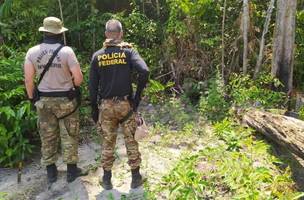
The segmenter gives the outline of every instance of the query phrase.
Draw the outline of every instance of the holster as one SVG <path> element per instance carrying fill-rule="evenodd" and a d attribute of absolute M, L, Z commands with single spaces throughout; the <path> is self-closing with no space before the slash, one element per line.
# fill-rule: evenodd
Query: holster
<path fill-rule="evenodd" d="M 80 104 L 81 102 L 81 92 L 80 87 L 76 87 L 71 89 L 70 90 L 68 94 L 68 99 L 71 100 L 76 99 L 77 103 Z"/>

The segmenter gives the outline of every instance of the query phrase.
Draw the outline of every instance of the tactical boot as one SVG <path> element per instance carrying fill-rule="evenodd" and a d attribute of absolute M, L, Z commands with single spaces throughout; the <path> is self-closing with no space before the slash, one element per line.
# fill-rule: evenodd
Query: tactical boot
<path fill-rule="evenodd" d="M 57 175 L 58 173 L 57 168 L 55 164 L 51 164 L 51 165 L 46 166 L 47 172 L 47 179 L 49 184 L 53 183 L 57 181 Z"/>
<path fill-rule="evenodd" d="M 107 171 L 109 170 L 104 170 L 104 174 L 102 180 L 102 184 L 101 182 L 102 187 L 106 190 L 110 190 L 114 187 L 113 186 L 111 182 L 111 179 L 112 175 L 111 170 Z"/>
<path fill-rule="evenodd" d="M 84 173 L 81 169 L 77 167 L 77 164 L 67 164 L 67 181 L 68 183 L 72 182 L 77 178 L 81 176 L 84 176 L 88 174 L 86 173 Z"/>
<path fill-rule="evenodd" d="M 131 170 L 132 176 L 131 188 L 134 189 L 142 185 L 143 183 L 143 179 L 139 171 L 139 167 L 135 169 L 133 169 Z"/>

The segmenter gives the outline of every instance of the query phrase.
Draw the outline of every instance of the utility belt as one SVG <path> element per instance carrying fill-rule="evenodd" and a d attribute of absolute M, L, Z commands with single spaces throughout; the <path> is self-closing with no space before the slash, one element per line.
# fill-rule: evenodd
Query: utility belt
<path fill-rule="evenodd" d="M 70 92 L 68 91 L 60 91 L 58 92 L 39 92 L 39 96 L 42 97 L 68 97 Z"/>
<path fill-rule="evenodd" d="M 102 101 L 109 101 L 107 100 L 114 101 L 125 101 L 130 100 L 130 96 L 128 95 L 124 95 L 126 96 L 116 96 L 112 97 L 102 98 Z"/>
<path fill-rule="evenodd" d="M 81 92 L 79 87 L 77 87 L 73 88 L 68 91 L 46 92 L 40 92 L 36 87 L 34 91 L 34 97 L 35 101 L 37 101 L 41 98 L 39 97 L 66 97 L 70 100 L 72 100 L 76 99 L 77 104 L 75 108 L 69 113 L 57 119 L 62 119 L 72 114 L 80 107 L 81 103 Z"/>
<path fill-rule="evenodd" d="M 76 98 L 81 98 L 81 95 L 79 87 L 75 87 L 77 88 L 73 88 L 68 91 L 61 91 L 47 92 L 43 92 L 39 91 L 36 87 L 35 90 L 34 94 L 34 98 L 37 102 L 40 98 L 41 97 L 66 97 L 70 100 L 72 100 Z"/>

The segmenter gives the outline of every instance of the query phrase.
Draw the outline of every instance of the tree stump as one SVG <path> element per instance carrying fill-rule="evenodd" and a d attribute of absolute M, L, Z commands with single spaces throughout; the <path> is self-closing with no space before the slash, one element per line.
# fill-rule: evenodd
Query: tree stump
<path fill-rule="evenodd" d="M 300 120 L 294 118 L 258 110 L 251 110 L 245 114 L 242 120 L 251 127 L 264 135 L 271 140 L 285 147 L 292 152 L 303 159 L 304 159 L 304 121 Z"/>

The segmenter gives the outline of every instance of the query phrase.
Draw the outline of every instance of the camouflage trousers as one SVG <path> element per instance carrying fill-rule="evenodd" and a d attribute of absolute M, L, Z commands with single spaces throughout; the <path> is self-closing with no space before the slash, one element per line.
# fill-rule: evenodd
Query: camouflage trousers
<path fill-rule="evenodd" d="M 130 103 L 126 100 L 122 101 L 103 100 L 99 107 L 99 111 L 98 132 L 100 133 L 102 140 L 102 167 L 106 170 L 111 170 L 113 166 L 115 159 L 114 154 L 115 144 L 116 146 L 117 130 L 121 120 L 128 114 L 131 109 Z M 122 131 L 124 136 L 125 144 L 127 151 L 128 159 L 128 163 L 132 170 L 140 166 L 141 160 L 141 156 L 138 148 L 138 144 L 134 137 L 137 126 L 135 119 L 135 115 L 133 113 L 126 121 L 121 124 Z"/>
<path fill-rule="evenodd" d="M 60 147 L 59 149 L 60 142 L 62 151 L 63 161 L 68 164 L 76 164 L 78 161 L 78 151 L 79 129 L 79 109 L 72 114 L 64 118 L 59 120 L 59 118 L 73 111 L 76 105 L 77 104 L 75 100 L 71 101 L 65 97 L 42 97 L 35 105 L 37 109 L 38 117 L 38 125 L 42 146 L 41 145 L 42 158 L 41 160 L 43 165 L 49 165 L 57 162 Z"/>

